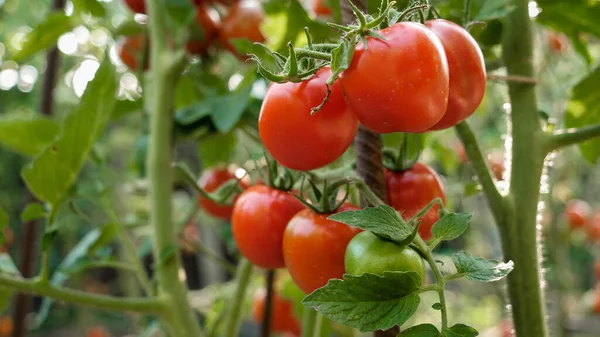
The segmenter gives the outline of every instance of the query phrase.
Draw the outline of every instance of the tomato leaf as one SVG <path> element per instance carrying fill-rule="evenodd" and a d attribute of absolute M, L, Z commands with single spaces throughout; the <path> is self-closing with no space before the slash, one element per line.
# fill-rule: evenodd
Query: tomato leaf
<path fill-rule="evenodd" d="M 490 260 L 479 257 L 475 257 L 465 251 L 461 251 L 452 255 L 452 259 L 457 270 L 457 273 L 460 274 L 469 280 L 477 282 L 492 282 L 500 280 L 508 275 L 514 269 L 514 263 L 511 261 L 505 263 L 497 260 Z"/>
<path fill-rule="evenodd" d="M 471 327 L 464 324 L 455 324 L 454 326 L 447 328 L 444 332 L 445 336 L 448 337 L 474 337 L 479 335 L 479 332 L 475 329 Z"/>
<path fill-rule="evenodd" d="M 106 16 L 106 10 L 104 7 L 104 5 L 97 0 L 72 0 L 73 5 L 74 13 L 78 13 L 79 15 L 84 14 L 90 14 L 95 17 L 102 17 Z"/>
<path fill-rule="evenodd" d="M 355 211 L 348 211 L 335 214 L 328 217 L 328 219 L 343 223 L 351 226 L 370 231 L 383 238 L 392 241 L 402 241 L 409 237 L 415 229 L 402 219 L 402 218 L 392 207 L 385 205 L 380 205 L 376 207 L 368 207 L 364 209 Z"/>
<path fill-rule="evenodd" d="M 0 144 L 12 150 L 27 156 L 33 156 L 38 154 L 60 133 L 60 126 L 55 122 L 38 114 L 28 116 L 8 114 L 0 116 Z"/>
<path fill-rule="evenodd" d="M 440 333 L 438 329 L 434 325 L 430 324 L 423 324 L 415 326 L 402 331 L 399 337 L 440 337 Z"/>
<path fill-rule="evenodd" d="M 34 203 L 29 203 L 22 212 L 20 216 L 20 217 L 23 222 L 27 222 L 40 219 L 45 217 L 46 215 L 46 211 L 43 205 L 37 202 L 32 202 Z"/>
<path fill-rule="evenodd" d="M 355 44 L 347 39 L 343 39 L 339 46 L 332 50 L 332 56 L 331 67 L 332 73 L 329 79 L 335 79 L 340 74 L 347 69 L 348 69 L 352 61 L 352 59 L 355 49 Z"/>
<path fill-rule="evenodd" d="M 237 143 L 237 138 L 235 132 L 231 132 L 223 134 L 218 133 L 199 139 L 199 151 L 201 160 L 204 167 L 209 167 L 221 164 L 225 164 L 230 161 L 232 155 L 235 151 Z"/>
<path fill-rule="evenodd" d="M 95 78 L 89 83 L 78 107 L 67 116 L 60 136 L 51 144 L 45 148 L 43 152 L 22 170 L 22 175 L 28 187 L 38 199 L 55 205 L 63 198 L 77 178 L 83 166 L 85 160 L 95 141 L 102 133 L 113 111 L 117 86 L 115 72 L 107 55 L 96 73 Z"/>
<path fill-rule="evenodd" d="M 47 15 L 44 22 L 42 22 L 26 35 L 19 51 L 12 55 L 11 59 L 16 62 L 19 63 L 32 56 L 38 52 L 54 46 L 61 35 L 74 29 L 78 24 L 74 18 L 67 16 L 64 12 L 55 12 Z"/>
<path fill-rule="evenodd" d="M 574 87 L 572 97 L 567 106 L 567 113 L 565 117 L 565 123 L 567 128 L 575 128 L 597 123 L 600 119 L 600 95 L 598 95 L 597 84 L 600 83 L 600 67 L 599 67 Z M 579 147 L 585 159 L 591 163 L 595 163 L 600 157 L 600 138 L 596 138 L 579 144 Z"/>
<path fill-rule="evenodd" d="M 510 4 L 508 0 L 485 0 L 478 14 L 474 16 L 473 21 L 485 21 L 502 18 L 506 16 L 516 9 L 516 5 Z"/>
<path fill-rule="evenodd" d="M 433 225 L 431 231 L 435 238 L 447 241 L 453 240 L 461 236 L 465 232 L 472 217 L 472 214 L 462 213 L 447 213 Z"/>
<path fill-rule="evenodd" d="M 416 272 L 409 272 L 384 272 L 383 276 L 367 273 L 357 276 L 345 274 L 343 280 L 331 279 L 327 285 L 314 291 L 303 300 L 303 304 L 316 310 L 333 321 L 358 329 L 362 332 L 388 329 L 394 326 L 404 324 L 416 311 L 421 300 L 417 292 L 421 278 Z"/>
<path fill-rule="evenodd" d="M 141 113 L 143 110 L 143 99 L 139 99 L 134 101 L 126 100 L 116 100 L 111 116 L 111 120 L 117 120 L 128 115 L 136 113 Z"/>

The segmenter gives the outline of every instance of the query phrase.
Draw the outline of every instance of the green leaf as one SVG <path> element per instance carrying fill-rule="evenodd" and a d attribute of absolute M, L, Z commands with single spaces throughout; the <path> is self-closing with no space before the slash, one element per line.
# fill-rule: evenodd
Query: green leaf
<path fill-rule="evenodd" d="M 55 122 L 38 114 L 27 116 L 12 114 L 0 116 L 0 144 L 12 150 L 28 156 L 33 156 L 39 154 L 49 143 L 53 141 L 60 131 L 60 126 Z"/>
<path fill-rule="evenodd" d="M 439 220 L 434 224 L 431 230 L 434 237 L 439 239 L 448 241 L 453 240 L 461 236 L 465 232 L 472 217 L 472 214 L 462 213 L 447 213 Z"/>
<path fill-rule="evenodd" d="M 250 93 L 256 76 L 254 70 L 250 73 L 247 73 L 243 80 L 239 85 L 237 89 L 228 95 L 221 96 L 212 101 L 212 106 L 211 119 L 218 131 L 224 133 L 230 132 L 240 119 L 243 113 L 250 101 Z"/>
<path fill-rule="evenodd" d="M 117 85 L 115 73 L 110 61 L 109 57 L 105 57 L 94 78 L 89 84 L 76 110 L 71 112 L 66 118 L 61 135 L 27 166 L 22 171 L 22 175 L 29 188 L 38 199 L 55 205 L 63 198 L 76 179 L 83 166 L 85 160 L 96 139 L 101 135 L 110 117 L 114 107 Z"/>
<path fill-rule="evenodd" d="M 496 260 L 490 260 L 479 257 L 475 257 L 465 251 L 461 251 L 452 255 L 452 259 L 457 270 L 457 273 L 472 281 L 479 282 L 492 282 L 497 281 L 507 276 L 514 269 L 514 263 L 510 261 L 506 263 Z"/>
<path fill-rule="evenodd" d="M 224 134 L 214 134 L 210 136 L 204 137 L 199 140 L 199 151 L 201 160 L 204 167 L 209 167 L 227 163 L 231 160 L 231 157 L 236 148 L 237 142 L 237 138 L 235 132 L 231 132 Z"/>
<path fill-rule="evenodd" d="M 46 211 L 41 203 L 35 202 L 31 203 L 29 203 L 22 212 L 20 217 L 23 222 L 27 222 L 40 219 L 45 217 L 46 215 Z"/>
<path fill-rule="evenodd" d="M 383 276 L 367 273 L 357 276 L 345 274 L 343 280 L 331 279 L 326 286 L 316 290 L 303 300 L 303 304 L 316 310 L 333 321 L 350 326 L 364 332 L 368 331 L 385 330 L 397 325 L 401 325 L 405 322 L 415 313 L 420 301 L 417 291 L 420 283 L 420 276 L 414 272 L 384 272 Z"/>
<path fill-rule="evenodd" d="M 473 21 L 485 21 L 502 18 L 506 16 L 516 9 L 516 5 L 510 4 L 510 0 L 485 0 L 478 14 L 473 17 Z"/>
<path fill-rule="evenodd" d="M 6 274 L 17 275 L 17 276 L 21 275 L 10 255 L 6 253 L 0 253 L 0 272 Z"/>
<path fill-rule="evenodd" d="M 434 303 L 432 306 L 433 309 L 436 310 L 441 310 L 442 308 L 442 307 L 441 303 L 437 302 L 439 303 Z"/>
<path fill-rule="evenodd" d="M 598 95 L 598 83 L 600 83 L 600 66 L 589 75 L 577 84 L 573 89 L 572 97 L 567 106 L 567 113 L 565 117 L 565 124 L 567 128 L 576 128 L 597 123 L 600 121 L 600 95 Z M 600 139 L 596 138 L 579 144 L 579 147 L 585 159 L 591 163 L 595 163 L 600 157 Z"/>
<path fill-rule="evenodd" d="M 400 337 L 440 337 L 440 333 L 438 329 L 434 325 L 430 324 L 423 324 L 414 326 L 405 330 L 401 332 Z"/>
<path fill-rule="evenodd" d="M 74 13 L 82 14 L 86 14 L 88 13 L 95 17 L 106 17 L 106 10 L 104 7 L 104 5 L 97 0 L 72 0 L 73 5 Z"/>
<path fill-rule="evenodd" d="M 134 101 L 126 100 L 116 100 L 113 109 L 111 116 L 111 120 L 117 120 L 128 115 L 136 113 L 143 113 L 143 99 L 139 99 Z"/>
<path fill-rule="evenodd" d="M 58 38 L 63 34 L 70 31 L 76 27 L 78 23 L 71 17 L 67 16 L 64 12 L 60 11 L 61 12 L 55 12 L 47 15 L 45 21 L 41 23 L 25 36 L 25 38 L 20 50 L 13 55 L 11 59 L 16 62 L 19 63 L 32 56 L 36 53 L 56 45 Z"/>
<path fill-rule="evenodd" d="M 381 237 L 383 237 L 391 241 L 401 241 L 409 237 L 412 233 L 414 228 L 406 223 L 396 211 L 392 207 L 385 205 L 380 205 L 376 207 L 368 207 L 364 209 L 355 211 L 348 211 L 335 214 L 328 217 L 328 219 L 343 223 L 351 226 L 370 231 Z"/>
<path fill-rule="evenodd" d="M 79 260 L 86 257 L 89 247 L 97 240 L 100 235 L 100 231 L 98 229 L 94 229 L 85 235 L 69 253 L 64 259 L 58 267 L 56 272 L 50 277 L 50 284 L 58 286 L 64 284 L 69 279 L 70 275 L 62 270 L 68 270 L 78 263 Z M 40 309 L 36 317 L 32 328 L 35 329 L 39 327 L 45 320 L 48 316 L 53 302 L 52 298 L 44 297 Z"/>
<path fill-rule="evenodd" d="M 175 118 L 178 123 L 184 125 L 188 125 L 193 123 L 201 119 L 210 115 L 213 108 L 213 104 L 206 104 L 210 101 L 200 101 L 188 106 L 182 108 L 177 111 L 175 115 Z"/>
<path fill-rule="evenodd" d="M 351 64 L 353 55 L 355 50 L 355 45 L 351 41 L 347 39 L 343 39 L 339 46 L 332 50 L 332 62 L 331 60 L 332 77 L 336 77 L 344 71 L 349 68 L 350 64 Z"/>
<path fill-rule="evenodd" d="M 119 233 L 120 228 L 119 224 L 112 222 L 103 225 L 100 231 L 100 234 L 94 242 L 88 247 L 87 255 L 94 255 L 97 250 L 105 246 L 114 240 L 115 236 Z"/>
<path fill-rule="evenodd" d="M 475 329 L 471 327 L 464 324 L 457 324 L 453 326 L 448 328 L 444 331 L 445 336 L 448 337 L 474 337 L 479 335 L 479 332 Z"/>

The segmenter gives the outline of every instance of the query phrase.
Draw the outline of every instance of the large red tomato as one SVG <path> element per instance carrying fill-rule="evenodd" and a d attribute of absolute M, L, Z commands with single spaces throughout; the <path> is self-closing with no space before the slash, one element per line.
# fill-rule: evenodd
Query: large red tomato
<path fill-rule="evenodd" d="M 388 203 L 401 214 L 406 221 L 410 219 L 434 199 L 439 198 L 445 203 L 445 195 L 444 188 L 440 179 L 436 172 L 427 165 L 421 163 L 417 163 L 408 170 L 397 172 L 386 170 L 385 174 Z M 421 224 L 419 230 L 419 234 L 425 240 L 432 238 L 431 229 L 433 224 L 439 220 L 439 207 L 437 204 L 427 212 L 421 219 Z"/>
<path fill-rule="evenodd" d="M 224 47 L 231 51 L 232 53 L 237 54 L 237 50 L 230 40 L 236 39 L 245 38 L 253 42 L 263 42 L 265 38 L 260 30 L 260 26 L 264 20 L 265 16 L 261 3 L 256 0 L 240 0 L 233 5 L 221 25 L 219 33 L 219 38 Z"/>
<path fill-rule="evenodd" d="M 252 263 L 266 269 L 273 269 L 285 267 L 282 248 L 283 234 L 290 219 L 305 207 L 292 194 L 263 185 L 257 185 L 248 189 L 241 194 L 234 205 L 232 220 L 232 228 L 235 241 L 241 253 Z"/>
<path fill-rule="evenodd" d="M 146 13 L 146 9 L 145 0 L 123 0 L 126 4 L 132 11 L 136 13 L 144 14 Z"/>
<path fill-rule="evenodd" d="M 447 109 L 441 120 L 430 129 L 437 130 L 452 127 L 472 115 L 480 104 L 484 96 L 486 85 L 486 73 L 483 55 L 475 39 L 462 27 L 450 21 L 439 19 L 425 22 L 425 25 L 439 37 L 443 45 L 447 59 L 449 72 L 449 92 Z"/>
<path fill-rule="evenodd" d="M 199 180 L 198 184 L 203 190 L 210 193 L 215 191 L 226 182 L 232 179 L 236 179 L 236 175 L 228 170 L 223 168 L 213 168 L 204 171 Z M 207 213 L 215 217 L 227 220 L 231 218 L 233 210 L 233 206 L 224 205 L 220 205 L 200 195 L 199 198 L 199 204 Z M 239 180 L 240 186 L 244 189 L 248 187 L 246 182 L 243 180 Z"/>
<path fill-rule="evenodd" d="M 572 228 L 583 228 L 586 224 L 591 213 L 591 209 L 588 203 L 582 200 L 574 199 L 568 202 L 565 208 L 565 216 L 568 223 Z"/>
<path fill-rule="evenodd" d="M 126 36 L 118 45 L 118 50 L 120 59 L 127 67 L 133 71 L 137 71 L 139 69 L 139 65 L 143 57 L 142 49 L 144 48 L 144 43 L 145 36 L 142 34 Z M 149 65 L 148 61 L 145 62 L 144 69 L 148 69 Z"/>
<path fill-rule="evenodd" d="M 280 297 L 278 293 L 274 291 L 272 301 L 272 307 L 271 327 L 270 331 L 278 333 L 289 333 L 295 336 L 300 336 L 301 332 L 301 326 L 298 318 L 294 316 L 293 303 L 289 300 Z M 255 320 L 259 325 L 264 319 L 264 315 L 266 300 L 266 290 L 263 288 L 257 291 L 253 299 L 252 306 L 252 312 Z"/>
<path fill-rule="evenodd" d="M 323 68 L 317 72 L 315 77 L 301 83 L 288 82 L 283 84 L 273 83 L 268 90 L 262 106 L 259 118 L 259 133 L 265 147 L 274 158 L 284 166 L 297 170 L 309 170 L 316 169 L 331 163 L 340 157 L 352 143 L 358 129 L 358 122 L 343 97 L 337 82 L 331 87 L 331 93 L 327 102 L 320 111 L 311 116 L 311 109 L 321 104 L 326 95 L 326 82 L 331 73 L 330 68 Z"/>
<path fill-rule="evenodd" d="M 312 292 L 318 288 L 325 286 L 331 278 L 342 278 L 345 271 L 344 264 L 345 251 L 348 244 L 353 237 L 361 231 L 360 229 L 327 219 L 330 214 L 316 214 L 308 208 L 297 213 L 290 221 L 285 231 L 283 245 L 285 264 L 295 284 L 307 294 Z M 354 205 L 346 204 L 339 208 L 337 212 L 359 209 Z"/>
<path fill-rule="evenodd" d="M 367 37 L 368 50 L 361 42 L 357 45 L 350 67 L 342 74 L 341 81 L 342 89 L 349 104 L 361 123 L 371 130 L 381 133 L 402 132 L 423 132 L 435 125 L 443 116 L 447 108 L 449 87 L 449 79 L 448 64 L 442 44 L 432 31 L 421 24 L 412 22 L 401 22 L 378 32 L 386 39 Z"/>
<path fill-rule="evenodd" d="M 203 54 L 209 45 L 218 34 L 218 26 L 220 22 L 219 16 L 217 12 L 206 4 L 200 4 L 196 6 L 196 20 L 202 31 L 202 36 L 199 38 L 191 38 L 186 44 L 187 51 L 192 54 Z"/>

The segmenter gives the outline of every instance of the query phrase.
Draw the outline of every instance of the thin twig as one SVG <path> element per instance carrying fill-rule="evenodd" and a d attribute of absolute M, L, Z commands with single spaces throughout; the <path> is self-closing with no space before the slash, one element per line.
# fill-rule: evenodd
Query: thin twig
<path fill-rule="evenodd" d="M 487 79 L 491 81 L 502 82 L 511 82 L 529 84 L 536 84 L 538 83 L 537 79 L 529 77 L 513 75 L 505 75 L 487 74 Z"/>

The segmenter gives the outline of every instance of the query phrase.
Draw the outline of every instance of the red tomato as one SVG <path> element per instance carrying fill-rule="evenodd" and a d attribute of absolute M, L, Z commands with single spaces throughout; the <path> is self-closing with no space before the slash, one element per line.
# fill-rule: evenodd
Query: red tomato
<path fill-rule="evenodd" d="M 218 12 L 217 12 L 206 4 L 198 4 L 196 7 L 196 20 L 202 31 L 202 36 L 199 38 L 193 38 L 186 43 L 186 49 L 191 54 L 203 54 L 207 48 L 217 35 L 218 33 L 218 26 L 220 22 Z"/>
<path fill-rule="evenodd" d="M 582 200 L 574 199 L 568 202 L 565 208 L 565 216 L 568 223 L 572 228 L 581 228 L 585 227 L 587 221 L 591 213 L 591 209 L 588 203 Z"/>
<path fill-rule="evenodd" d="M 238 54 L 236 48 L 230 41 L 234 39 L 245 38 L 253 42 L 263 42 L 265 38 L 260 30 L 260 26 L 264 20 L 265 16 L 261 3 L 256 0 L 240 0 L 232 6 L 228 14 L 223 21 L 219 33 L 219 38 L 223 46 L 234 54 Z"/>
<path fill-rule="evenodd" d="M 342 74 L 341 81 L 342 89 L 349 104 L 361 123 L 367 128 L 380 133 L 403 132 L 423 132 L 435 125 L 443 116 L 447 108 L 449 87 L 449 78 L 448 65 L 442 44 L 432 31 L 421 24 L 412 22 L 401 22 L 378 32 L 387 40 L 367 36 L 368 50 L 361 42 L 357 45 L 350 67 Z"/>
<path fill-rule="evenodd" d="M 262 106 L 259 118 L 259 133 L 264 145 L 271 155 L 281 164 L 294 170 L 311 170 L 330 164 L 341 156 L 351 144 L 358 129 L 358 122 L 346 103 L 340 90 L 337 81 L 331 88 L 331 93 L 327 102 L 322 109 L 312 116 L 311 109 L 321 104 L 326 95 L 326 82 L 332 71 L 328 68 L 323 68 L 312 78 L 301 83 L 288 82 L 283 84 L 273 83 L 268 90 Z"/>
<path fill-rule="evenodd" d="M 263 185 L 257 185 L 248 189 L 241 194 L 236 202 L 233 210 L 232 223 L 233 236 L 240 251 L 251 263 L 266 269 L 282 268 L 285 266 L 282 248 L 283 234 L 290 219 L 305 207 L 292 194 Z"/>
<path fill-rule="evenodd" d="M 94 327 L 92 328 L 87 330 L 86 335 L 86 337 L 109 337 L 110 335 L 105 328 L 101 327 Z"/>
<path fill-rule="evenodd" d="M 409 169 L 401 172 L 397 172 L 386 170 L 385 173 L 388 203 L 402 215 L 405 220 L 409 220 L 426 206 L 430 202 L 436 198 L 441 198 L 442 202 L 445 203 L 445 195 L 444 188 L 440 179 L 436 172 L 427 165 L 421 163 L 417 163 Z M 437 204 L 427 212 L 421 219 L 419 234 L 425 240 L 432 238 L 431 229 L 435 222 L 439 221 L 439 207 Z"/>
<path fill-rule="evenodd" d="M 548 44 L 550 48 L 551 51 L 555 54 L 564 54 L 566 51 L 568 47 L 568 40 L 567 36 L 561 33 L 552 32 L 548 32 Z"/>
<path fill-rule="evenodd" d="M 475 39 L 462 27 L 450 21 L 438 19 L 425 22 L 426 26 L 433 31 L 443 44 L 448 64 L 449 76 L 449 88 L 448 105 L 444 115 L 431 129 L 439 130 L 452 127 L 466 119 L 474 113 L 482 101 L 486 87 L 486 73 L 483 55 Z"/>
<path fill-rule="evenodd" d="M 330 214 L 317 214 L 309 209 L 305 209 L 296 214 L 289 222 L 284 234 L 283 245 L 285 264 L 295 284 L 307 294 L 312 292 L 318 288 L 325 286 L 331 278 L 342 278 L 345 271 L 344 264 L 345 251 L 348 244 L 353 237 L 361 231 L 360 229 L 327 219 Z M 359 209 L 357 207 L 346 203 L 335 212 L 340 212 Z"/>
<path fill-rule="evenodd" d="M 487 155 L 487 162 L 492 172 L 498 181 L 502 181 L 504 178 L 505 167 L 504 160 L 504 152 L 496 150 Z"/>
<path fill-rule="evenodd" d="M 140 62 L 143 58 L 142 49 L 144 46 L 144 41 L 145 37 L 142 33 L 138 35 L 133 35 L 125 37 L 118 45 L 119 55 L 122 62 L 133 71 L 138 71 Z M 146 62 L 143 69 L 148 69 L 150 63 Z"/>
<path fill-rule="evenodd" d="M 124 0 L 125 3 L 133 12 L 142 14 L 146 14 L 146 11 L 145 0 Z"/>
<path fill-rule="evenodd" d="M 332 15 L 332 11 L 330 7 L 326 4 L 327 0 L 314 0 L 313 3 L 313 11 L 317 17 L 328 17 Z"/>
<path fill-rule="evenodd" d="M 0 337 L 8 337 L 12 336 L 14 328 L 14 322 L 12 317 L 10 316 L 5 316 L 0 318 Z"/>
<path fill-rule="evenodd" d="M 233 173 L 223 168 L 213 168 L 204 171 L 199 180 L 198 184 L 203 190 L 210 193 L 215 191 L 226 182 L 232 179 L 237 179 Z M 220 205 L 202 196 L 199 196 L 199 204 L 207 213 L 215 217 L 227 220 L 231 218 L 233 210 L 233 206 L 224 205 Z M 244 190 L 248 187 L 246 182 L 244 180 L 240 180 L 240 185 Z"/>
<path fill-rule="evenodd" d="M 592 217 L 588 224 L 587 225 L 586 229 L 589 241 L 600 241 L 600 212 L 596 212 Z"/>
<path fill-rule="evenodd" d="M 298 318 L 294 316 L 293 304 L 290 300 L 282 298 L 275 291 L 273 294 L 271 312 L 271 332 L 282 333 L 289 333 L 295 336 L 299 336 L 301 333 L 301 326 Z M 263 288 L 257 291 L 253 299 L 252 306 L 252 311 L 255 321 L 260 325 L 264 320 L 264 315 L 266 300 L 266 290 Z"/>

